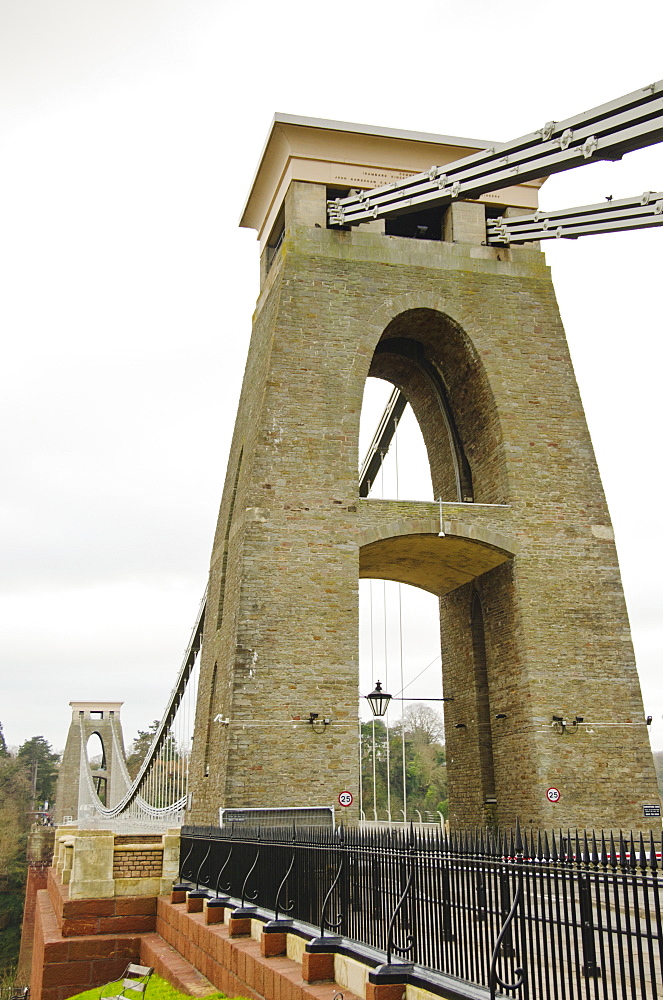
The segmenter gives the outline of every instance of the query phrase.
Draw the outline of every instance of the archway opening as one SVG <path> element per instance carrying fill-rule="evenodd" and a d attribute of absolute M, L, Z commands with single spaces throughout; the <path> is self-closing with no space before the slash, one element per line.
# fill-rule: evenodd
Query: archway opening
<path fill-rule="evenodd" d="M 407 698 L 451 698 L 456 704 L 446 705 L 450 751 L 450 778 L 455 823 L 492 822 L 496 799 L 489 685 L 491 670 L 480 594 L 485 582 L 489 590 L 516 549 L 512 540 L 500 536 L 500 515 L 493 509 L 509 503 L 501 430 L 491 389 L 479 357 L 468 335 L 452 318 L 431 308 L 414 308 L 399 314 L 386 326 L 376 344 L 364 390 L 360 434 L 361 456 L 369 452 L 360 469 L 360 497 L 370 500 L 362 510 L 365 526 L 359 552 L 361 653 L 360 664 L 362 694 L 372 690 L 378 678 L 395 698 L 383 723 L 361 715 L 361 805 L 365 818 L 380 822 L 441 821 L 448 811 L 445 749 L 440 702 L 399 700 Z M 418 655 L 418 670 L 436 664 L 435 694 L 429 683 L 421 694 L 406 690 L 417 673 L 411 662 L 427 631 L 430 655 Z M 440 638 L 446 663 L 445 691 L 442 695 Z M 415 735 L 426 742 L 426 753 L 413 754 Z M 435 719 L 440 719 L 441 739 L 434 735 Z M 415 708 L 431 714 L 417 720 Z M 421 630 L 421 618 L 428 618 L 428 628 Z M 494 600 L 488 610 L 494 618 Z"/>
<path fill-rule="evenodd" d="M 367 375 L 390 383 L 401 392 L 412 408 L 424 439 L 435 497 L 450 502 L 502 503 L 507 501 L 508 484 L 501 426 L 492 390 L 479 354 L 470 338 L 458 323 L 442 312 L 432 308 L 411 308 L 399 313 L 389 322 L 376 342 Z"/>
<path fill-rule="evenodd" d="M 89 736 L 86 746 L 86 753 L 89 767 L 92 774 L 93 783 L 97 794 L 103 805 L 106 805 L 107 793 L 107 764 L 104 744 L 99 733 L 95 732 Z"/>
<path fill-rule="evenodd" d="M 438 825 L 445 820 L 448 812 L 442 689 L 438 599 L 417 588 L 381 579 L 360 580 L 360 693 L 360 721 L 361 807 L 364 821 L 381 823 L 433 823 Z M 379 679 L 393 697 L 384 719 L 374 719 L 365 697 Z"/>
<path fill-rule="evenodd" d="M 401 414 L 400 407 L 386 436 L 387 444 L 384 453 L 376 458 L 365 491 L 361 494 L 376 499 L 397 499 L 427 501 L 433 501 L 433 489 L 427 450 L 421 430 L 410 404 L 403 400 L 404 407 Z M 369 454 L 382 418 L 394 390 L 393 384 L 380 378 L 369 377 L 366 381 L 362 406 L 359 436 L 359 450 L 360 472 Z"/>

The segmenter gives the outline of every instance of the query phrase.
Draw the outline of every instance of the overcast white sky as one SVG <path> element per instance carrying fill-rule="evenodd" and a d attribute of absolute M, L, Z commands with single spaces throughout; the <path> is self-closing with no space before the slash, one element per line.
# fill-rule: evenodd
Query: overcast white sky
<path fill-rule="evenodd" d="M 160 715 L 180 662 L 203 588 L 257 290 L 258 250 L 254 233 L 236 225 L 274 111 L 504 141 L 662 78 L 660 1 L 646 0 L 635 9 L 604 3 L 471 0 L 408 5 L 358 2 L 343 9 L 290 0 L 244 4 L 205 0 L 5 0 L 0 5 L 0 249 L 2 357 L 1 381 L 0 608 L 2 691 L 0 718 L 10 745 L 39 733 L 61 749 L 68 728 L 70 699 L 122 699 L 127 737 Z M 547 250 L 615 526 L 647 711 L 654 715 L 653 745 L 663 748 L 661 467 L 660 457 L 662 229 L 548 245 Z M 613 164 L 600 164 L 548 181 L 541 194 L 544 208 L 564 207 L 663 188 L 663 148 L 657 147 Z"/>

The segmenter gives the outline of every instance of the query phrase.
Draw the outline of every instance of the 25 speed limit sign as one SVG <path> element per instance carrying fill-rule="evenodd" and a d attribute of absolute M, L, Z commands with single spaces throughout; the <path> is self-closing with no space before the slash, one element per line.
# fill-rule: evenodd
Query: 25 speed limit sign
<path fill-rule="evenodd" d="M 353 796 L 351 792 L 346 790 L 341 792 L 338 797 L 339 804 L 343 807 L 348 807 L 352 805 L 353 801 Z"/>
<path fill-rule="evenodd" d="M 551 803 L 555 803 L 559 801 L 560 797 L 560 791 L 555 787 L 549 787 L 546 793 L 547 798 Z"/>

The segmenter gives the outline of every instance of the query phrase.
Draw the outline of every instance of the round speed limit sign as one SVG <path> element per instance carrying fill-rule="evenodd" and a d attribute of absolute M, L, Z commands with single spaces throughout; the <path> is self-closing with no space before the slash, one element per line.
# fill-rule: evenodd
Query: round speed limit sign
<path fill-rule="evenodd" d="M 343 791 L 338 795 L 338 800 L 339 804 L 343 807 L 348 807 L 352 805 L 353 801 L 353 794 L 349 791 Z"/>
<path fill-rule="evenodd" d="M 560 797 L 560 791 L 555 787 L 551 787 L 546 791 L 547 798 L 551 803 L 555 803 L 559 801 Z"/>

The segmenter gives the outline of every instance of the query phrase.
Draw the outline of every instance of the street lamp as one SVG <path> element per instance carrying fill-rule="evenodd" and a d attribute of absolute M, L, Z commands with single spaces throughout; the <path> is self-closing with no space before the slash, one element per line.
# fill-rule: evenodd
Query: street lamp
<path fill-rule="evenodd" d="M 383 692 L 380 680 L 378 680 L 374 691 L 367 695 L 366 699 L 369 703 L 374 717 L 383 717 L 387 710 L 392 697 L 389 693 Z"/>
<path fill-rule="evenodd" d="M 391 700 L 406 701 L 425 701 L 423 702 L 438 701 L 442 702 L 455 700 L 452 696 L 435 698 L 406 698 L 392 695 L 382 691 L 381 681 L 377 680 L 375 690 L 368 695 L 364 696 L 369 703 L 374 717 L 384 717 Z"/>

